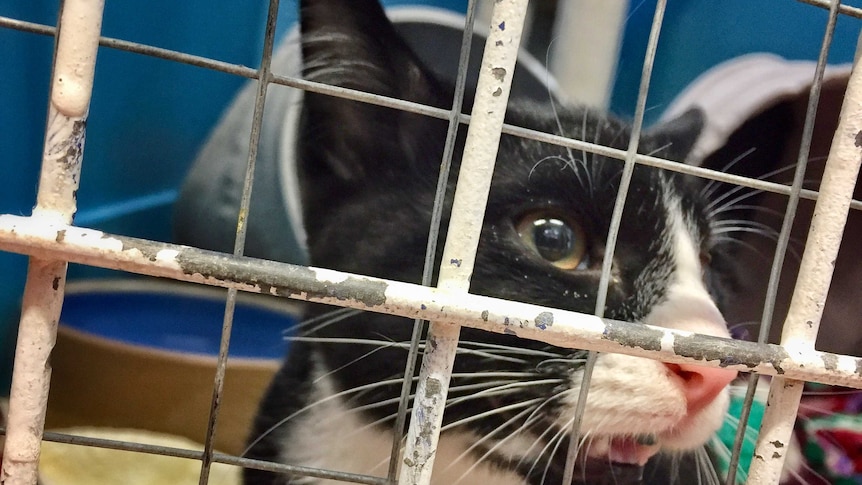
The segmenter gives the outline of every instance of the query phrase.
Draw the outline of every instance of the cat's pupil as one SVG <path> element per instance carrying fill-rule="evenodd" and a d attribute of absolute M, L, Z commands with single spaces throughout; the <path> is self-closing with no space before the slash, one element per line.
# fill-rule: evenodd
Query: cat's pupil
<path fill-rule="evenodd" d="M 525 213 L 517 223 L 515 228 L 524 245 L 544 260 L 558 268 L 567 271 L 585 268 L 589 264 L 587 260 L 587 244 L 586 235 L 582 227 L 574 220 L 554 210 L 541 209 Z"/>
<path fill-rule="evenodd" d="M 542 218 L 544 219 L 537 219 L 533 224 L 533 239 L 537 250 L 542 257 L 551 262 L 556 262 L 570 255 L 575 246 L 576 238 L 575 234 L 572 228 L 562 221 L 558 219 Z"/>

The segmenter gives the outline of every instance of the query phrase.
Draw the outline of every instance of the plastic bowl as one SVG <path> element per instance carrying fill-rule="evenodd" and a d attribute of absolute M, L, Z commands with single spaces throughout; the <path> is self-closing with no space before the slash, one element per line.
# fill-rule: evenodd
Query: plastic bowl
<path fill-rule="evenodd" d="M 48 428 L 87 426 L 138 429 L 172 434 L 203 442 L 209 418 L 224 309 L 225 291 L 197 286 L 157 280 L 100 280 L 69 284 L 60 321 L 57 344 L 52 355 L 53 370 L 47 421 Z M 261 397 L 278 367 L 286 348 L 283 332 L 296 322 L 295 305 L 281 299 L 241 294 L 237 302 L 215 440 L 216 449 L 231 453 L 240 453 L 244 447 L 247 433 Z"/>

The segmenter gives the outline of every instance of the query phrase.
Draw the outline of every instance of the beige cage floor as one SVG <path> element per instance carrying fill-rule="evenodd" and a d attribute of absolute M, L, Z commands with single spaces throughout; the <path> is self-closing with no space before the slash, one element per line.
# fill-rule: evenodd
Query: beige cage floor
<path fill-rule="evenodd" d="M 162 485 L 166 484 L 183 485 L 194 485 L 199 483 L 200 461 L 180 458 L 51 442 L 43 442 L 40 464 L 40 477 L 42 485 Z M 136 430 L 80 427 L 56 430 L 67 434 L 199 450 L 203 446 L 188 439 L 160 433 Z M 240 485 L 240 468 L 217 463 L 212 468 L 209 481 L 210 485 Z"/>

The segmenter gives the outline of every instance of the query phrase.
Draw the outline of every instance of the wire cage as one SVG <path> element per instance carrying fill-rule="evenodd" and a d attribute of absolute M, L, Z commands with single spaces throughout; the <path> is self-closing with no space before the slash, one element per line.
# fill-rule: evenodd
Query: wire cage
<path fill-rule="evenodd" d="M 673 363 L 693 363 L 714 367 L 723 366 L 772 377 L 768 404 L 747 481 L 753 484 L 778 483 L 805 381 L 862 388 L 862 358 L 816 351 L 814 346 L 848 211 L 862 209 L 862 202 L 852 199 L 859 168 L 862 125 L 862 80 L 855 71 L 849 81 L 840 118 L 819 190 L 803 189 L 806 163 L 831 39 L 839 17 L 862 18 L 862 10 L 826 0 L 805 0 L 814 8 L 827 9 L 829 14 L 808 102 L 802 145 L 792 183 L 784 184 L 682 164 L 638 153 L 638 141 L 647 108 L 647 96 L 667 2 L 658 1 L 652 20 L 628 150 L 620 150 L 505 124 L 503 118 L 507 97 L 510 81 L 481 71 L 473 115 L 430 107 L 280 75 L 270 70 L 279 0 L 270 0 L 260 67 L 256 69 L 100 35 L 103 2 L 96 0 L 65 0 L 57 28 L 1 17 L 0 27 L 57 36 L 43 160 L 36 203 L 32 216 L 0 215 L 0 249 L 30 256 L 21 316 L 2 467 L 4 484 L 36 484 L 41 441 L 46 440 L 200 460 L 200 484 L 207 483 L 212 465 L 219 463 L 368 484 L 428 483 L 445 400 L 431 398 L 428 382 L 448 382 L 461 325 L 499 332 L 516 322 L 518 336 L 595 352 L 615 352 Z M 641 324 L 609 321 L 602 316 L 613 258 L 605 257 L 596 314 L 588 315 L 467 294 L 488 188 L 501 132 L 618 159 L 625 167 L 607 245 L 612 255 L 630 178 L 637 163 L 787 196 L 762 321 L 769 323 L 798 201 L 816 200 L 816 207 L 780 345 L 766 343 L 767 332 L 761 332 L 758 342 L 723 340 L 655 328 L 653 345 L 645 345 Z M 248 210 L 267 89 L 271 83 L 404 110 L 449 121 L 452 131 L 462 124 L 470 125 L 437 288 L 244 257 Z M 260 293 L 385 313 L 431 322 L 429 332 L 437 338 L 437 348 L 425 350 L 416 395 L 427 400 L 426 413 L 410 418 L 406 454 L 420 457 L 415 466 L 391 467 L 385 478 L 261 462 L 214 451 L 213 440 L 219 415 L 234 310 L 238 292 Z M 233 255 L 104 232 L 73 225 L 96 55 L 100 46 L 171 60 L 250 79 L 257 83 L 246 175 Z M 213 385 L 206 443 L 203 451 L 43 432 L 50 380 L 50 356 L 55 341 L 69 262 L 219 287 L 228 289 L 218 363 Z M 483 65 L 513 68 L 528 0 L 494 1 L 491 25 L 506 24 L 506 30 L 492 29 L 485 48 Z M 752 379 L 745 399 L 749 411 L 758 380 Z M 408 417 L 403 401 L 396 429 L 402 429 Z M 475 2 L 470 2 L 466 25 L 470 26 Z M 422 430 L 430 440 L 408 439 Z M 554 326 L 536 325 L 539 319 L 552 319 Z M 735 483 L 733 463 L 728 483 Z M 419 355 L 414 344 L 411 362 Z M 622 331 L 608 332 L 609 324 Z"/>

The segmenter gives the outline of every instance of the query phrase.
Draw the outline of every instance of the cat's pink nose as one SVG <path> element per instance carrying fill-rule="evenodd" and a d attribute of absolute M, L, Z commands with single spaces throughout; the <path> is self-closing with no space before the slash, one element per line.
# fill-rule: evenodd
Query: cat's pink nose
<path fill-rule="evenodd" d="M 671 371 L 672 376 L 678 378 L 686 400 L 689 414 L 698 412 L 710 404 L 737 375 L 737 371 L 720 368 L 713 368 L 687 364 L 676 364 L 666 363 L 667 368 Z"/>

